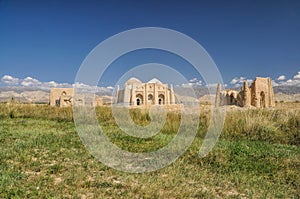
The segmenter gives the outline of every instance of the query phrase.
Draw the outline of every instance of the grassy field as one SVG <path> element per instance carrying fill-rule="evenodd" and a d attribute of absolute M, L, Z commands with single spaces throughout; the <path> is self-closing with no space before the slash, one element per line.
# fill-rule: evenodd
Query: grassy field
<path fill-rule="evenodd" d="M 282 105 L 275 109 L 253 110 L 238 110 L 227 112 L 226 121 L 221 137 L 213 150 L 207 157 L 200 159 L 198 155 L 202 140 L 205 135 L 210 116 L 206 111 L 201 111 L 199 128 L 197 136 L 188 151 L 171 165 L 155 172 L 139 174 L 130 174 L 114 170 L 99 162 L 86 150 L 76 132 L 72 117 L 72 112 L 70 108 L 57 108 L 44 105 L 36 105 L 0 104 L 0 198 L 146 198 L 288 198 L 300 198 L 300 112 L 299 103 L 293 105 L 294 109 L 288 108 Z M 163 146 L 174 137 L 179 123 L 180 116 L 175 114 L 169 114 L 167 123 L 161 133 L 151 138 L 137 140 L 123 134 L 117 127 L 112 117 L 111 111 L 108 107 L 97 108 L 98 119 L 101 125 L 108 130 L 107 134 L 117 145 L 126 150 L 139 152 L 152 150 Z M 132 110 L 131 114 L 136 123 L 145 124 L 149 121 L 148 115 L 137 110 Z"/>

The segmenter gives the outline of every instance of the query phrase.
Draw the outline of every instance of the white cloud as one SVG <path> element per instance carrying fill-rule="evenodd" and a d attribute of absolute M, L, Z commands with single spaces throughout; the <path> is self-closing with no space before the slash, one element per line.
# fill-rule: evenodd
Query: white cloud
<path fill-rule="evenodd" d="M 185 83 L 183 83 L 182 82 L 181 87 L 189 87 L 202 86 L 203 84 L 203 83 L 200 79 L 199 81 L 196 77 L 191 79 L 190 78 L 189 82 Z M 178 84 L 177 86 L 179 86 Z"/>
<path fill-rule="evenodd" d="M 57 87 L 58 85 L 58 83 L 54 81 L 49 81 L 51 82 L 47 82 L 43 83 L 47 86 L 52 87 Z"/>
<path fill-rule="evenodd" d="M 20 81 L 20 86 L 29 87 L 39 89 L 46 90 L 50 90 L 52 88 L 67 88 L 72 87 L 72 85 L 67 83 L 58 83 L 54 81 L 44 82 L 42 82 L 34 78 L 30 77 L 26 77 L 26 78 Z"/>
<path fill-rule="evenodd" d="M 88 85 L 83 83 L 76 82 L 75 84 L 72 84 L 72 87 L 75 87 L 77 90 L 77 92 L 83 92 L 81 93 L 90 92 L 95 93 L 97 92 L 104 93 L 102 92 L 107 93 L 111 93 L 114 89 L 114 87 L 110 86 L 105 87 L 93 86 Z"/>
<path fill-rule="evenodd" d="M 19 79 L 11 76 L 9 75 L 5 75 L 1 78 L 1 82 L 5 83 L 3 84 L 13 85 L 17 85 L 19 83 Z"/>
<path fill-rule="evenodd" d="M 279 86 L 279 83 L 278 83 L 273 80 L 272 81 L 272 86 Z"/>
<path fill-rule="evenodd" d="M 300 72 L 299 70 L 298 74 L 297 74 L 292 78 L 296 79 L 300 79 Z"/>
<path fill-rule="evenodd" d="M 39 80 L 38 80 L 34 78 L 30 77 L 26 77 L 26 78 L 22 80 L 21 85 L 27 87 L 36 87 L 42 84 L 41 83 Z"/>
<path fill-rule="evenodd" d="M 294 75 L 292 79 L 290 79 L 286 80 L 286 76 L 282 75 L 277 78 L 277 79 L 279 82 L 272 81 L 274 82 L 272 82 L 273 86 L 300 86 L 300 71 L 295 75 Z"/>
<path fill-rule="evenodd" d="M 31 77 L 27 77 L 23 79 L 19 79 L 11 76 L 9 75 L 5 75 L 1 78 L 1 82 L 2 84 L 0 86 L 13 86 L 11 85 L 25 87 L 32 89 L 36 89 L 39 90 L 39 89 L 48 91 L 52 88 L 70 88 L 75 87 L 81 91 L 86 92 L 94 92 L 107 93 L 105 94 L 111 93 L 114 89 L 114 87 L 110 86 L 105 87 L 93 86 L 92 86 L 82 83 L 71 84 L 67 83 L 58 83 L 54 81 L 44 82 L 42 82 L 37 79 Z"/>
<path fill-rule="evenodd" d="M 197 86 L 202 86 L 203 84 L 204 83 L 200 80 L 195 83 Z"/>
<path fill-rule="evenodd" d="M 236 77 L 232 79 L 230 83 L 231 84 L 236 84 L 242 82 L 247 78 L 243 77 L 238 77 L 240 78 Z"/>
<path fill-rule="evenodd" d="M 193 78 L 188 81 L 192 83 L 197 82 L 198 79 L 197 78 Z"/>
<path fill-rule="evenodd" d="M 300 86 L 300 79 L 294 78 L 295 79 L 290 79 L 285 82 L 279 82 L 279 85 L 284 86 Z"/>
<path fill-rule="evenodd" d="M 111 86 L 109 86 L 105 88 L 108 89 L 113 90 L 115 88 Z"/>
<path fill-rule="evenodd" d="M 114 89 L 114 87 L 110 86 L 106 87 L 97 87 L 97 91 L 100 92 L 112 92 Z"/>
<path fill-rule="evenodd" d="M 189 82 L 190 83 L 184 83 L 180 85 L 183 87 L 192 87 L 193 85 L 193 83 Z"/>
<path fill-rule="evenodd" d="M 81 83 L 72 84 L 66 83 L 60 83 L 53 81 L 46 82 L 42 82 L 32 77 L 28 77 L 21 79 L 8 75 L 4 75 L 1 79 L 0 86 L 19 86 L 28 87 L 31 89 L 35 89 L 48 90 L 48 91 L 52 88 L 58 88 L 62 87 L 69 88 L 76 86 L 78 88 L 83 91 L 91 92 L 104 93 L 112 93 L 115 87 L 109 86 L 105 87 L 93 86 Z M 281 75 L 276 79 L 271 81 L 273 86 L 300 86 L 300 71 L 291 78 L 289 80 L 285 75 Z M 247 81 L 249 85 L 254 81 L 252 79 L 248 79 L 242 76 L 233 78 L 230 82 L 231 86 L 226 85 L 225 87 L 235 87 L 237 88 L 243 86 L 244 81 Z M 192 78 L 187 82 L 183 84 L 175 86 L 190 87 L 199 86 L 203 86 L 203 82 L 196 78 Z"/>
<path fill-rule="evenodd" d="M 67 83 L 58 83 L 54 81 L 49 81 L 51 82 L 41 82 L 41 84 L 36 87 L 43 90 L 50 90 L 52 88 L 68 88 L 72 87 L 72 85 Z"/>
<path fill-rule="evenodd" d="M 203 85 L 202 81 L 197 79 L 198 78 L 194 78 L 190 80 L 188 81 L 190 82 L 181 84 L 182 87 L 189 87 L 198 86 L 202 86 Z"/>
<path fill-rule="evenodd" d="M 286 76 L 284 75 L 282 75 L 277 78 L 278 81 L 282 81 L 286 79 Z"/>
<path fill-rule="evenodd" d="M 206 87 L 211 88 L 217 88 L 218 84 L 219 83 L 214 83 L 212 84 L 207 84 Z"/>
<path fill-rule="evenodd" d="M 233 87 L 241 87 L 245 81 L 247 81 L 249 85 L 250 84 L 254 81 L 252 79 L 248 79 L 245 77 L 236 77 L 232 79 L 230 83 L 231 84 L 235 86 Z"/>

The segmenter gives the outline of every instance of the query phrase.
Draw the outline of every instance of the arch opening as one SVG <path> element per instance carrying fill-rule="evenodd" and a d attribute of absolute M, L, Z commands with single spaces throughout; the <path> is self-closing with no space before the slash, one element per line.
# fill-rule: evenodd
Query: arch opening
<path fill-rule="evenodd" d="M 153 96 L 154 95 L 150 94 L 148 96 L 148 102 L 151 104 L 153 104 Z"/>
<path fill-rule="evenodd" d="M 260 107 L 265 108 L 266 107 L 265 94 L 263 91 L 261 91 L 260 96 Z"/>
<path fill-rule="evenodd" d="M 235 105 L 235 99 L 233 94 L 231 94 L 230 97 L 230 105 Z"/>
<path fill-rule="evenodd" d="M 158 104 L 160 105 L 165 104 L 165 98 L 163 94 L 160 94 L 158 97 Z"/>
<path fill-rule="evenodd" d="M 143 96 L 141 94 L 137 94 L 139 95 L 136 95 L 136 105 L 138 106 L 143 104 Z"/>

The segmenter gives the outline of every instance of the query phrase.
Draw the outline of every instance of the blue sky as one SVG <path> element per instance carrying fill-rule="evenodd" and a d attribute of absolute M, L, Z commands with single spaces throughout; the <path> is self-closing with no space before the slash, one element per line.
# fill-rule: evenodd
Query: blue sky
<path fill-rule="evenodd" d="M 113 35 L 129 29 L 143 27 L 161 27 L 173 29 L 189 36 L 201 44 L 211 56 L 217 65 L 220 71 L 225 83 L 235 85 L 242 81 L 253 79 L 257 76 L 269 76 L 277 83 L 300 82 L 300 17 L 300 1 L 173 1 L 76 1 L 67 0 L 55 1 L 5 1 L 0 1 L 0 77 L 5 84 L 11 80 L 19 83 L 27 79 L 24 84 L 35 81 L 44 82 L 73 83 L 78 69 L 88 53 L 102 41 Z M 134 65 L 157 61 L 171 64 L 191 80 L 200 77 L 183 62 L 169 61 L 168 56 L 159 52 L 147 51 L 127 56 L 127 59 L 116 60 L 116 66 L 107 71 L 101 85 L 106 86 L 114 85 L 120 75 Z M 121 73 L 117 65 L 124 66 Z"/>

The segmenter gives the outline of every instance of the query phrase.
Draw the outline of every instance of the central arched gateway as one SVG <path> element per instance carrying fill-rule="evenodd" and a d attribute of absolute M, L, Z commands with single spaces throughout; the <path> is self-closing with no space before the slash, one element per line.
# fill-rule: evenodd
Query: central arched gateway
<path fill-rule="evenodd" d="M 158 97 L 158 104 L 160 105 L 165 104 L 165 98 L 163 94 L 160 94 Z"/>
<path fill-rule="evenodd" d="M 154 104 L 154 99 L 152 94 L 149 94 L 148 97 L 148 103 L 150 104 Z"/>
<path fill-rule="evenodd" d="M 120 90 L 119 86 L 117 86 L 115 94 L 115 99 L 113 103 L 117 103 L 124 104 L 132 106 L 138 106 L 142 105 L 144 106 L 153 105 L 157 105 L 176 104 L 176 99 L 172 84 L 169 89 L 168 84 L 164 84 L 155 78 L 145 83 L 142 82 L 136 78 L 130 78 L 125 84 L 123 90 Z"/>
<path fill-rule="evenodd" d="M 136 105 L 138 105 L 138 106 L 143 104 L 143 96 L 141 94 L 137 94 L 136 97 Z"/>

